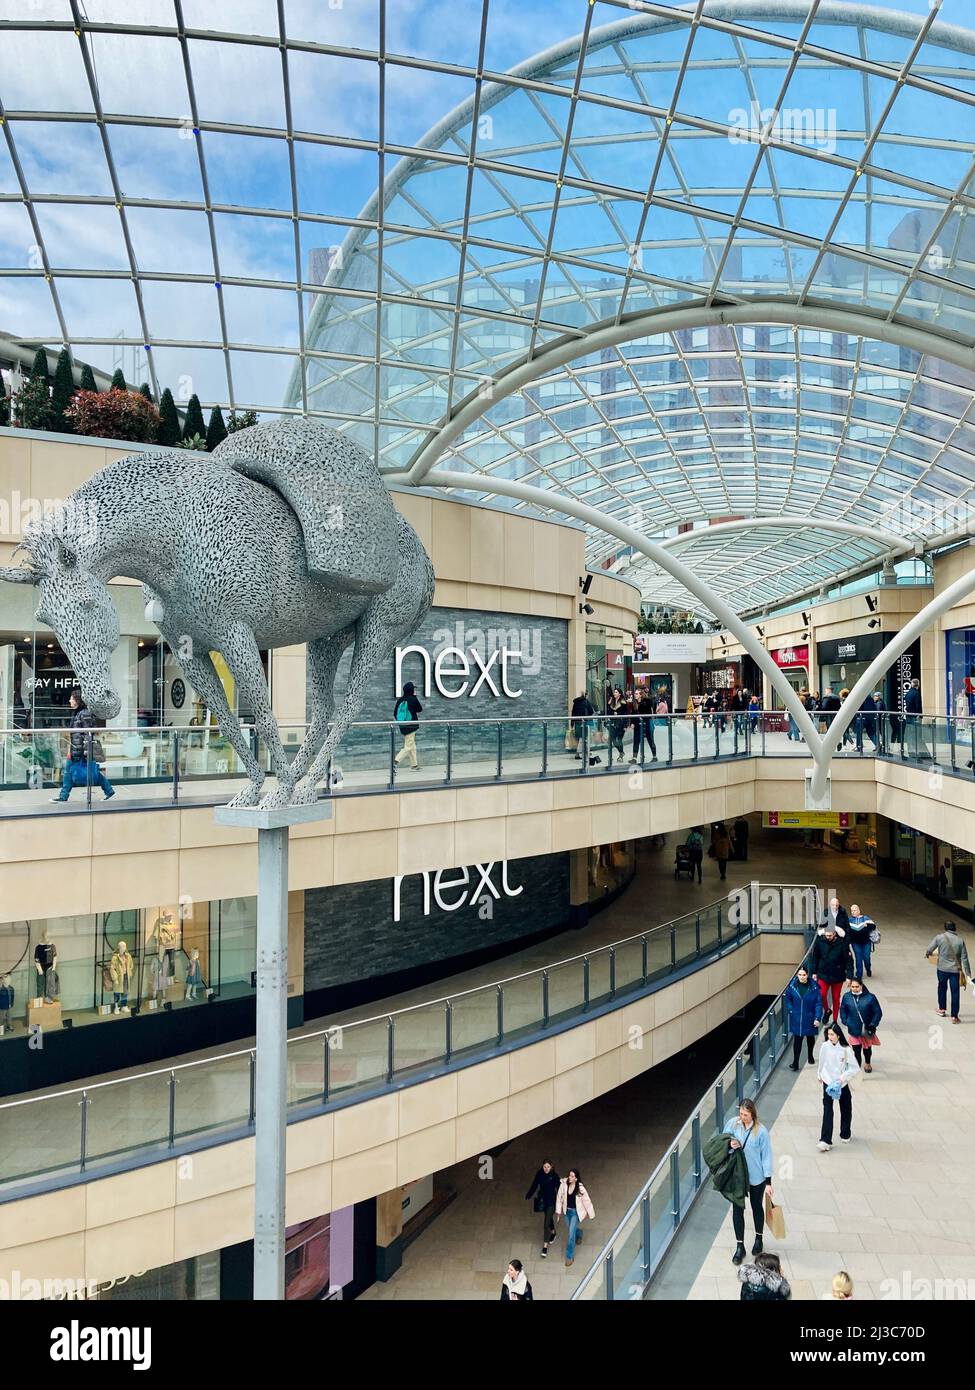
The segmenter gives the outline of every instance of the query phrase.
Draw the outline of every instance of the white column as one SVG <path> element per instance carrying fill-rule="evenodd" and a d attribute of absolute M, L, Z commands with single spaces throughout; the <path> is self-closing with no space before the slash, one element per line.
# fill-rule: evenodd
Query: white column
<path fill-rule="evenodd" d="M 136 637 L 123 635 L 111 658 L 111 671 L 112 683 L 121 701 L 119 714 L 107 722 L 107 727 L 122 728 L 133 728 L 137 725 L 138 705 L 138 641 Z"/>

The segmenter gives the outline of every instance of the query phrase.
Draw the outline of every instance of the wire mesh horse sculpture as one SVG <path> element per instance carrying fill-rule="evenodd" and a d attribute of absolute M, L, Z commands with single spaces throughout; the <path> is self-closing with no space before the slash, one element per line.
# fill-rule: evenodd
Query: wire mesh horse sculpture
<path fill-rule="evenodd" d="M 102 469 L 24 536 L 27 566 L 0 567 L 0 579 L 39 587 L 38 620 L 53 628 L 75 672 L 86 702 L 97 718 L 112 719 L 122 706 L 112 680 L 111 655 L 119 640 L 119 623 L 107 584 L 118 576 L 142 581 L 148 608 L 186 678 L 210 708 L 245 769 L 249 783 L 230 804 L 273 806 L 313 802 L 336 747 L 361 708 L 369 674 L 421 621 L 431 605 L 435 579 L 429 557 L 413 528 L 397 514 L 375 462 L 352 440 L 313 420 L 298 418 L 236 431 L 208 456 L 176 451 L 136 453 Z M 307 734 L 292 761 L 284 751 L 259 653 L 306 642 L 312 698 Z M 262 797 L 265 774 L 227 697 L 211 654 L 220 652 L 266 746 L 277 786 Z M 347 688 L 339 709 L 334 709 L 334 681 L 340 657 L 351 644 L 353 652 Z"/>

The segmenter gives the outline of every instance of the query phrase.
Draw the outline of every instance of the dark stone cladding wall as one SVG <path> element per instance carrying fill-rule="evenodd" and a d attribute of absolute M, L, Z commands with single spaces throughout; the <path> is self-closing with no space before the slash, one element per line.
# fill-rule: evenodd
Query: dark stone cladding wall
<path fill-rule="evenodd" d="M 437 719 L 461 720 L 564 717 L 570 705 L 568 687 L 568 626 L 566 620 L 520 614 L 498 614 L 476 609 L 432 608 L 416 632 L 399 646 L 422 646 L 431 655 L 431 692 L 428 699 L 423 690 L 424 663 L 418 653 L 411 653 L 403 660 L 403 680 L 413 680 L 424 708 L 421 723 Z M 438 652 L 449 646 L 476 647 L 484 663 L 499 646 L 523 650 L 528 664 L 509 662 L 509 688 L 523 690 L 519 698 L 494 697 L 485 680 L 476 694 L 448 700 L 438 692 L 433 681 L 433 663 Z M 355 730 L 346 735 L 336 760 L 342 767 L 377 767 L 389 754 L 389 732 L 380 730 Z M 394 687 L 395 654 L 373 670 L 358 721 L 392 720 L 396 694 Z M 459 764 L 471 756 L 490 756 L 496 747 L 496 729 L 484 725 L 454 738 L 454 756 Z M 541 725 L 533 723 L 521 729 L 506 729 L 504 748 L 513 754 L 541 749 Z M 447 738 L 444 728 L 422 728 L 418 742 L 421 764 L 425 753 L 442 762 Z M 352 650 L 340 662 L 335 688 L 338 702 L 346 689 Z M 501 691 L 500 665 L 496 660 L 489 673 Z M 472 661 L 471 686 L 481 672 Z M 451 680 L 448 687 L 456 689 L 460 682 Z M 309 687 L 306 701 L 310 709 L 311 692 Z"/>
<path fill-rule="evenodd" d="M 440 910 L 433 895 L 433 872 L 430 876 L 430 913 L 423 915 L 423 880 L 419 873 L 402 878 L 399 921 L 394 920 L 394 879 L 385 879 L 305 891 L 304 973 L 307 1014 L 311 1016 L 319 1005 L 333 1011 L 452 973 L 462 957 L 465 964 L 488 959 L 525 938 L 539 939 L 569 925 L 569 854 L 558 854 L 508 861 L 507 881 L 511 888 L 524 887 L 516 897 L 506 896 L 501 886 L 501 862 L 496 863 L 491 878 L 501 898 L 489 897 L 494 917 L 482 921 L 477 901 L 450 912 Z M 446 887 L 458 877 L 459 869 L 443 870 L 443 898 L 455 903 L 461 890 Z M 478 871 L 469 865 L 470 891 L 481 884 Z M 488 891 L 481 886 L 481 899 Z"/>

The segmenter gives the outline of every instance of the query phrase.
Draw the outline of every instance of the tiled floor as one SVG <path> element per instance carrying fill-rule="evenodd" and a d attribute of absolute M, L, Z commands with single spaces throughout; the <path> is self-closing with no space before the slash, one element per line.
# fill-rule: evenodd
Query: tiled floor
<path fill-rule="evenodd" d="M 677 1066 L 668 1065 L 510 1143 L 495 1160 L 492 1181 L 482 1179 L 475 1159 L 458 1165 L 443 1177 L 458 1189 L 455 1200 L 406 1251 L 402 1268 L 387 1283 L 375 1285 L 363 1297 L 378 1300 L 497 1298 L 507 1260 L 516 1255 L 523 1260 L 537 1298 L 568 1299 L 709 1082 L 733 1053 L 734 1041 L 716 1059 L 683 1054 Z M 883 1005 L 892 1012 L 891 1027 L 898 1027 L 899 1001 L 888 997 L 883 982 L 893 977 L 894 953 L 902 933 L 893 920 L 925 921 L 925 927 L 904 927 L 920 940 L 934 911 L 914 892 L 876 876 L 850 856 L 843 858 L 829 851 L 777 850 L 771 832 L 756 839 L 748 865 L 729 865 L 729 875 L 739 882 L 754 876 L 767 881 L 819 881 L 824 888 L 836 887 L 844 901 L 857 900 L 884 924 L 885 938 L 878 961 L 877 982 Z M 560 1243 L 540 1259 L 539 1222 L 523 1199 L 533 1173 L 546 1153 L 563 1173 L 568 1164 L 578 1163 L 596 1208 L 596 1223 L 584 1226 L 585 1238 L 571 1270 L 565 1270 Z M 652 887 L 666 911 L 683 892 L 684 886 L 661 880 Z M 921 984 L 930 987 L 934 973 L 914 956 L 908 941 L 902 951 Z M 716 1234 L 702 1226 L 697 1259 L 700 1265 Z M 722 1243 L 722 1274 L 735 1273 Z M 816 1166 L 814 1143 L 812 1159 L 796 1163 L 804 1174 Z M 950 1041 L 957 1052 L 966 1029 L 958 1028 Z M 636 904 L 645 895 L 632 890 L 623 901 Z M 703 1296 L 723 1296 L 728 1280 Z M 867 1080 L 874 1083 L 884 1072 L 879 1050 L 877 1072 Z M 830 1153 L 829 1159 L 849 1160 L 850 1154 Z M 785 1206 L 794 1205 L 783 1184 Z M 687 1297 L 687 1290 L 669 1296 Z"/>
<path fill-rule="evenodd" d="M 785 1213 L 786 1238 L 766 1242 L 780 1257 L 795 1299 L 828 1298 L 832 1274 L 843 1268 L 853 1277 L 856 1298 L 975 1297 L 975 1221 L 967 1197 L 975 1182 L 975 1110 L 971 1104 L 975 1072 L 975 1002 L 969 994 L 962 1003 L 960 1027 L 936 1015 L 935 970 L 922 953 L 945 917 L 934 905 L 887 879 L 859 886 L 860 903 L 874 914 L 883 931 L 872 984 L 885 1012 L 872 1072 L 853 1081 L 853 1142 L 818 1153 L 822 1093 L 813 1066 L 794 1074 L 781 1066 L 761 1107 L 775 1118 L 771 1126 L 777 1194 Z M 734 1246 L 729 1205 L 709 1190 L 701 1199 L 652 1289 L 653 1298 L 738 1298 L 740 1291 L 731 1257 Z M 944 1280 L 967 1281 L 950 1292 Z M 747 1245 L 751 1247 L 751 1225 L 746 1223 Z M 962 932 L 972 952 L 969 929 Z"/>

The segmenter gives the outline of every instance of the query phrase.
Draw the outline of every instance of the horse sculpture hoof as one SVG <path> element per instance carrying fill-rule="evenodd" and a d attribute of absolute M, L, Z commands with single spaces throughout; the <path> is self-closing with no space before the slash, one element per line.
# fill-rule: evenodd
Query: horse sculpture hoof
<path fill-rule="evenodd" d="M 227 804 L 231 807 L 252 807 L 258 805 L 260 796 L 260 787 L 253 784 L 248 784 Z"/>
<path fill-rule="evenodd" d="M 293 788 L 286 785 L 279 784 L 276 788 L 261 798 L 258 804 L 261 809 L 279 808 L 294 804 Z"/>
<path fill-rule="evenodd" d="M 318 784 L 306 779 L 298 783 L 292 795 L 290 804 L 297 805 L 303 805 L 314 804 L 318 799 Z"/>

